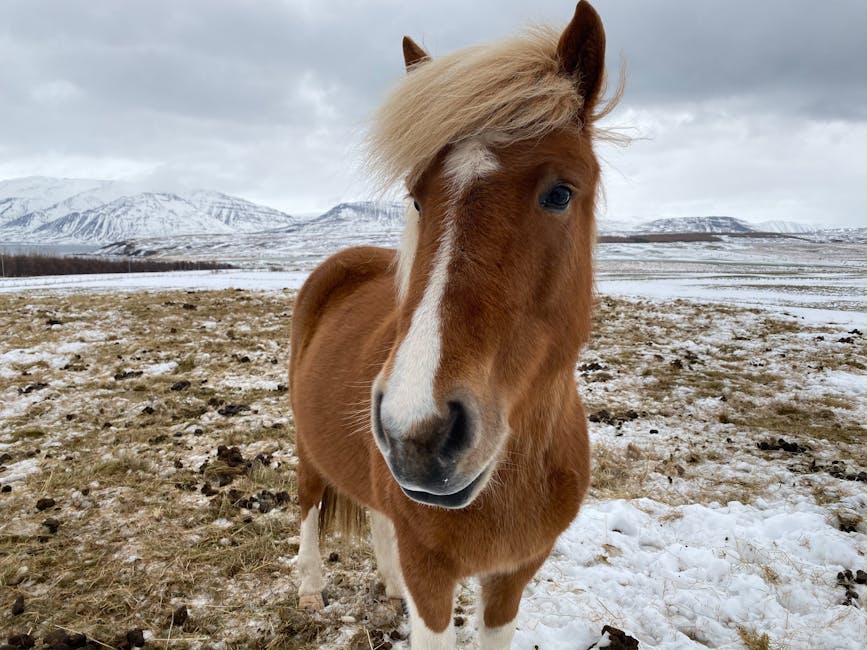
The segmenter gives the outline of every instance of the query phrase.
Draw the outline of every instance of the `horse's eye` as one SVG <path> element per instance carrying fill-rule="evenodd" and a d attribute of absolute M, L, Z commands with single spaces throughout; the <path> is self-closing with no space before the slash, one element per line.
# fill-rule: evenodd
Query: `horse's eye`
<path fill-rule="evenodd" d="M 421 208 L 418 202 L 419 201 L 414 200 L 413 203 L 414 209 L 419 213 L 421 212 Z"/>
<path fill-rule="evenodd" d="M 572 197 L 572 190 L 564 184 L 558 184 L 546 191 L 540 198 L 540 203 L 541 207 L 547 210 L 555 211 L 559 212 L 565 210 L 568 206 Z"/>

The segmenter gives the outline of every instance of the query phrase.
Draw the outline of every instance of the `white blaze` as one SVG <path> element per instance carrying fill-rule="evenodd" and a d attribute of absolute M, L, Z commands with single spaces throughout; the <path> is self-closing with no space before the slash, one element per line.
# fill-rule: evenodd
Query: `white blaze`
<path fill-rule="evenodd" d="M 481 139 L 475 138 L 457 144 L 449 154 L 444 164 L 446 174 L 451 180 L 456 191 L 463 192 L 475 181 L 499 169 L 499 163 L 496 157 L 488 148 Z"/>
<path fill-rule="evenodd" d="M 438 408 L 434 395 L 434 382 L 439 366 L 441 354 L 441 303 L 448 277 L 448 268 L 451 261 L 454 237 L 452 224 L 448 223 L 443 234 L 423 296 L 413 315 L 410 327 L 398 350 L 381 406 L 381 416 L 385 427 L 394 434 L 398 435 L 408 430 L 415 424 L 438 414 Z"/>
<path fill-rule="evenodd" d="M 413 203 L 409 201 L 405 215 L 405 225 L 402 233 L 400 249 L 398 253 L 396 275 L 398 302 L 403 302 L 407 295 L 412 267 L 418 240 L 419 213 L 415 209 Z"/>
<path fill-rule="evenodd" d="M 398 349 L 381 407 L 381 416 L 385 427 L 394 435 L 399 435 L 418 423 L 439 414 L 438 405 L 434 397 L 434 382 L 441 360 L 441 306 L 454 246 L 453 209 L 446 210 L 446 224 L 423 296 L 413 315 L 409 330 Z M 457 198 L 477 180 L 499 168 L 499 161 L 479 137 L 455 145 L 444 163 L 446 176 L 450 179 Z M 417 248 L 419 215 L 410 205 L 397 264 L 398 299 L 402 301 L 406 298 L 411 270 Z"/>

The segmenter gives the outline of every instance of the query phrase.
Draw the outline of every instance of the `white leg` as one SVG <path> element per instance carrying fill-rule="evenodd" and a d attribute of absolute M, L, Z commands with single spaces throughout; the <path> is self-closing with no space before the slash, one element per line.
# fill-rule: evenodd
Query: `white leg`
<path fill-rule="evenodd" d="M 443 632 L 438 633 L 428 628 L 424 621 L 419 614 L 411 595 L 407 589 L 406 600 L 410 614 L 410 623 L 411 627 L 410 638 L 411 650 L 454 650 L 456 646 L 456 636 L 452 618 L 448 626 Z"/>
<path fill-rule="evenodd" d="M 378 511 L 370 510 L 370 516 L 372 542 L 376 558 L 377 567 L 380 577 L 385 585 L 387 597 L 399 599 L 404 597 L 405 590 L 399 562 L 397 544 L 393 525 L 390 519 Z"/>
<path fill-rule="evenodd" d="M 514 620 L 502 626 L 494 628 L 485 627 L 483 621 L 480 627 L 480 650 L 509 650 L 515 631 Z"/>
<path fill-rule="evenodd" d="M 319 510 L 318 506 L 313 506 L 301 524 L 300 537 L 297 565 L 300 580 L 299 593 L 299 607 L 309 609 L 321 609 L 324 605 L 321 594 L 323 586 L 318 524 Z"/>

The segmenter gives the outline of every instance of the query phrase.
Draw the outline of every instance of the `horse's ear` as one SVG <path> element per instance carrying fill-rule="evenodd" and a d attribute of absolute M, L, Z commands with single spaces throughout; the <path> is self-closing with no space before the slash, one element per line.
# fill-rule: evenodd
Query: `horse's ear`
<path fill-rule="evenodd" d="M 585 0 L 579 0 L 573 18 L 560 37 L 557 51 L 564 73 L 576 79 L 579 94 L 583 97 L 583 105 L 580 117 L 584 120 L 598 100 L 604 77 L 605 35 L 601 19 L 595 9 Z"/>
<path fill-rule="evenodd" d="M 408 36 L 404 36 L 402 44 L 405 63 L 408 72 L 412 66 L 427 60 L 431 57 L 412 39 Z"/>

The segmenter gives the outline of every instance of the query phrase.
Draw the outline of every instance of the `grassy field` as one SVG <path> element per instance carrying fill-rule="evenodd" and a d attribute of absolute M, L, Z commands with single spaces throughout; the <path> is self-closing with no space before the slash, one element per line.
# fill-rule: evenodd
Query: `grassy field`
<path fill-rule="evenodd" d="M 294 560 L 298 545 L 298 514 L 294 486 L 294 428 L 285 384 L 293 292 L 225 291 L 0 296 L 0 569 L 0 643 L 15 635 L 85 634 L 93 647 L 131 645 L 140 630 L 149 647 L 315 648 L 333 642 L 356 648 L 386 648 L 406 637 L 403 615 L 390 606 L 377 582 L 370 550 L 328 539 L 324 549 L 329 597 L 341 605 L 313 618 L 297 611 Z M 593 500 L 651 495 L 663 504 L 753 502 L 786 486 L 824 505 L 833 525 L 864 535 L 863 513 L 846 505 L 844 497 L 863 492 L 864 401 L 856 382 L 865 375 L 863 333 L 807 324 L 792 316 L 684 301 L 652 302 L 599 298 L 594 338 L 577 369 L 594 439 Z M 461 602 L 458 618 L 472 615 L 470 604 Z M 743 462 L 756 471 L 730 471 Z"/>

